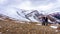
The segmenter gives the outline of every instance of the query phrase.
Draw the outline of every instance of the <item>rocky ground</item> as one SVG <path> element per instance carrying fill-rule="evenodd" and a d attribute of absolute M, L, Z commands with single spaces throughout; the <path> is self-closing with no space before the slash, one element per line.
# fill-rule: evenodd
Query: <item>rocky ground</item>
<path fill-rule="evenodd" d="M 52 28 L 51 28 L 48 26 L 43 26 L 38 24 L 38 23 L 35 22 L 31 23 L 33 22 L 29 23 L 31 22 L 28 23 L 24 22 L 20 22 L 10 21 L 6 21 L 0 20 L 0 34 L 60 34 L 60 32 L 56 32 L 56 30 Z"/>

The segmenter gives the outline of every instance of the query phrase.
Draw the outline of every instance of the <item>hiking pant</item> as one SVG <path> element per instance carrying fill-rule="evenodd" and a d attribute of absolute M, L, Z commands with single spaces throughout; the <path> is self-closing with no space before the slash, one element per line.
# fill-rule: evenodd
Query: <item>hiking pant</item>
<path fill-rule="evenodd" d="M 49 24 L 47 22 L 43 22 L 42 25 L 47 26 Z"/>

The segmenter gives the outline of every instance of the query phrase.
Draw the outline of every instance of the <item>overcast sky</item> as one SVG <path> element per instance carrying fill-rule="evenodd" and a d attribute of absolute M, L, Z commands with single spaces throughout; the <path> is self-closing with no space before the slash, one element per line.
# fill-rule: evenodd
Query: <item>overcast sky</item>
<path fill-rule="evenodd" d="M 15 8 L 28 10 L 34 9 L 39 10 L 41 10 L 47 13 L 52 12 L 57 12 L 58 11 L 59 13 L 60 9 L 60 0 L 0 0 L 0 13 L 6 14 L 7 15 L 8 14 L 10 16 L 13 16 L 17 18 L 18 17 L 16 13 L 16 9 L 13 8 Z M 14 15 L 12 15 L 12 14 L 13 14 Z"/>
<path fill-rule="evenodd" d="M 36 9 L 47 10 L 47 9 L 50 10 L 51 8 L 60 7 L 60 0 L 0 0 L 0 6 L 5 7 L 16 7 L 22 9 L 30 10 L 31 9 Z"/>

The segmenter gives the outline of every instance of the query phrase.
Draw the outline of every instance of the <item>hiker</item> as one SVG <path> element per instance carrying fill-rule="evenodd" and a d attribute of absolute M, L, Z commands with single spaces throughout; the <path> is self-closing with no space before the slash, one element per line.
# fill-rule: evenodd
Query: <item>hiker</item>
<path fill-rule="evenodd" d="M 49 21 L 48 23 L 48 19 L 49 18 L 45 17 L 45 24 L 48 25 Z"/>
<path fill-rule="evenodd" d="M 42 17 L 42 25 L 48 25 L 48 18 L 46 17 Z"/>

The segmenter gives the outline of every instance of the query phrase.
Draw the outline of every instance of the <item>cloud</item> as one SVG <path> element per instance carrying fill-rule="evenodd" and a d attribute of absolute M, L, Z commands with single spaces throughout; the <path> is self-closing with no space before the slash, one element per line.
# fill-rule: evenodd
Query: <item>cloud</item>
<path fill-rule="evenodd" d="M 52 6 L 55 5 L 57 0 L 0 0 L 0 5 L 1 3 L 0 7 L 2 4 L 4 8 L 4 6 L 7 7 L 16 7 L 17 8 L 29 10 L 34 9 L 47 10 L 51 9 Z"/>
<path fill-rule="evenodd" d="M 17 8 L 22 9 L 29 10 L 33 9 L 46 11 L 47 13 L 52 11 L 57 10 L 57 7 L 59 10 L 60 4 L 60 0 L 0 0 L 0 8 L 4 9 L 9 8 L 13 7 L 11 8 Z"/>
<path fill-rule="evenodd" d="M 26 1 L 17 6 L 17 8 L 19 8 L 27 10 L 32 9 L 31 4 L 31 2 L 30 1 Z"/>
<path fill-rule="evenodd" d="M 0 0 L 0 7 L 2 5 L 6 5 L 8 2 L 8 0 Z"/>
<path fill-rule="evenodd" d="M 45 1 L 45 3 L 42 4 L 41 2 L 44 2 L 44 1 L 38 1 L 38 0 L 35 1 L 31 1 L 32 0 L 25 1 L 20 4 L 19 4 L 15 6 L 14 7 L 20 8 L 20 9 L 31 10 L 31 9 L 37 9 L 37 10 L 48 10 L 53 7 L 52 6 L 54 5 L 53 3 L 48 3 L 49 1 Z M 35 2 L 38 2 L 37 4 Z M 40 2 L 41 4 L 39 4 Z M 50 2 L 51 2 L 51 1 Z M 48 3 L 48 4 L 47 3 Z M 38 4 L 38 5 L 37 4 Z M 37 5 L 37 6 L 36 5 Z"/>
<path fill-rule="evenodd" d="M 47 11 L 48 9 L 50 11 L 57 10 L 57 7 L 59 10 L 60 4 L 60 0 L 0 0 L 0 8 L 4 8 L 11 7 L 15 7 L 21 9 L 29 10 L 34 9 Z"/>
<path fill-rule="evenodd" d="M 49 4 L 50 3 L 55 3 L 57 1 L 55 0 L 30 0 L 32 5 L 34 6 L 45 5 Z"/>

